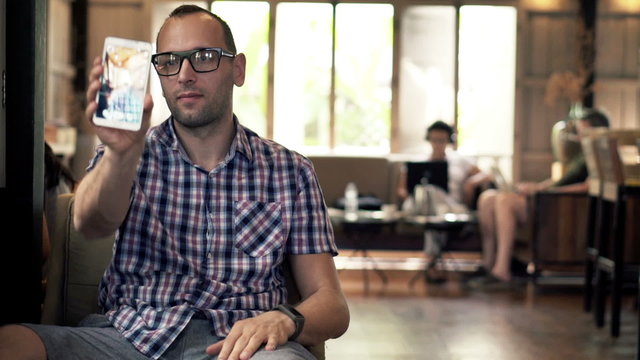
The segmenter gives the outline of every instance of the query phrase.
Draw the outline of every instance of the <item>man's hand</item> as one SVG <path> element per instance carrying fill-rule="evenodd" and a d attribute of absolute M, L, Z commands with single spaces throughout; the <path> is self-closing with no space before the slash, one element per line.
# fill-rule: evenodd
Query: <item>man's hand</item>
<path fill-rule="evenodd" d="M 269 311 L 253 318 L 244 319 L 235 323 L 228 335 L 227 338 L 209 346 L 206 350 L 207 354 L 212 355 L 218 354 L 218 360 L 243 360 L 250 359 L 253 354 L 265 343 L 265 350 L 271 351 L 276 349 L 280 345 L 286 344 L 289 338 L 295 331 L 295 324 L 288 316 L 278 311 Z"/>
<path fill-rule="evenodd" d="M 94 127 L 98 137 L 110 150 L 120 154 L 125 153 L 136 145 L 141 146 L 144 142 L 144 137 L 150 125 L 150 119 L 153 103 L 151 96 L 146 93 L 143 106 L 144 111 L 141 128 L 137 131 L 131 131 L 98 126 Z M 92 69 L 89 76 L 89 84 L 86 95 L 87 105 L 85 112 L 86 119 L 93 124 L 93 117 L 97 109 L 98 105 L 96 101 L 96 97 L 100 87 L 100 77 L 103 73 L 104 69 L 101 63 L 101 58 L 97 56 L 94 60 Z"/>

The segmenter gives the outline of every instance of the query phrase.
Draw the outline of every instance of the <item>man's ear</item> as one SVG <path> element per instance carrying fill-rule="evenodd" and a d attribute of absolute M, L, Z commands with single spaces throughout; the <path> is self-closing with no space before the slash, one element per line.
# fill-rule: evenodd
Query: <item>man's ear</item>
<path fill-rule="evenodd" d="M 233 64 L 233 68 L 234 84 L 239 87 L 243 85 L 245 80 L 246 60 L 246 56 L 242 53 L 238 53 L 234 59 Z"/>

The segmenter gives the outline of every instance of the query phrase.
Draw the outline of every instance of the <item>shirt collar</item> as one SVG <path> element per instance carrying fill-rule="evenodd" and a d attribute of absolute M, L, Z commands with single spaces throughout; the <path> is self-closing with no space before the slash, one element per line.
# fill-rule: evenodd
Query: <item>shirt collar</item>
<path fill-rule="evenodd" d="M 235 114 L 233 116 L 234 126 L 236 130 L 235 135 L 225 160 L 227 161 L 233 158 L 236 152 L 245 156 L 249 161 L 253 161 L 253 151 L 250 145 L 249 137 L 258 136 L 250 130 L 241 125 Z M 158 126 L 158 130 L 155 134 L 156 139 L 161 143 L 171 149 L 176 151 L 180 151 L 185 154 L 184 150 L 177 136 L 173 121 L 173 116 L 171 116 Z"/>

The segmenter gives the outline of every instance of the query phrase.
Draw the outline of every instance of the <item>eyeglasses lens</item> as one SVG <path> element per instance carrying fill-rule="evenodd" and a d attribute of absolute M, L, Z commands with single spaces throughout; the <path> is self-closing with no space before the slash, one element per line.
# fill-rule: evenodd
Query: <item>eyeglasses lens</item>
<path fill-rule="evenodd" d="M 215 50 L 199 50 L 188 54 L 169 53 L 157 55 L 154 60 L 154 65 L 158 73 L 165 76 L 176 75 L 180 70 L 183 62 L 185 58 L 188 58 L 191 65 L 196 72 L 208 72 L 216 70 L 219 66 L 220 54 Z"/>

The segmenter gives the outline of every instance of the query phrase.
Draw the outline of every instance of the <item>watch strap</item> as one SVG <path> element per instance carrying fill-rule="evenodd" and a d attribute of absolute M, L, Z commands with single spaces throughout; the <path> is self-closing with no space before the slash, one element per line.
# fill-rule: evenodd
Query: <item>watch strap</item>
<path fill-rule="evenodd" d="M 294 340 L 299 336 L 303 329 L 305 319 L 303 315 L 295 309 L 292 305 L 288 304 L 280 304 L 274 309 L 283 313 L 292 319 L 295 325 L 295 330 L 293 334 L 289 338 L 290 342 Z"/>

